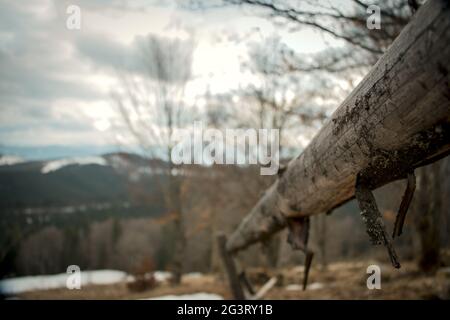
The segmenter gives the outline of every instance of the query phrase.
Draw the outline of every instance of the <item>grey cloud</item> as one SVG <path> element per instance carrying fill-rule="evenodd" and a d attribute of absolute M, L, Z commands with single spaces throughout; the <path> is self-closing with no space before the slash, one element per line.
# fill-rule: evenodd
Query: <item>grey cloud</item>
<path fill-rule="evenodd" d="M 54 34 L 48 22 L 39 22 L 25 10 L 20 10 L 17 4 L 7 4 L 1 3 L 0 20 L 7 18 L 9 29 L 7 29 L 8 35 L 4 41 L 0 42 L 0 103 L 13 100 L 15 98 L 27 98 L 50 100 L 63 97 L 79 97 L 83 99 L 92 99 L 98 96 L 94 90 L 81 81 L 70 81 L 65 77 L 76 71 L 70 64 L 70 60 L 60 53 L 64 52 L 66 43 Z M 26 20 L 28 28 L 23 27 Z M 4 32 L 3 23 L 0 30 Z"/>
<path fill-rule="evenodd" d="M 128 47 L 104 35 L 96 34 L 92 34 L 90 35 L 83 35 L 77 38 L 76 45 L 77 50 L 81 57 L 87 58 L 96 66 L 106 67 L 114 69 L 127 69 L 129 65 L 129 59 L 130 55 L 134 55 L 132 47 Z"/>
<path fill-rule="evenodd" d="M 0 30 L 5 31 L 11 31 L 16 32 L 19 30 L 27 30 L 34 21 L 33 16 L 22 9 L 19 3 L 3 1 L 0 1 L 0 8 L 1 6 L 0 15 Z"/>
<path fill-rule="evenodd" d="M 150 34 L 146 36 L 136 36 L 129 45 L 125 45 L 103 35 L 98 34 L 94 35 L 82 35 L 76 40 L 77 49 L 80 55 L 88 59 L 96 67 L 104 67 L 121 72 L 130 72 L 138 74 L 144 74 L 149 77 L 162 79 L 163 78 L 168 81 L 183 81 L 188 78 L 191 72 L 190 66 L 194 47 L 193 41 L 188 40 L 170 39 Z"/>
<path fill-rule="evenodd" d="M 61 17 L 60 12 L 55 16 L 38 17 L 33 13 L 39 2 L 27 1 L 8 2 L 0 0 L 0 109 L 1 143 L 8 143 L 11 137 L 20 137 L 20 132 L 38 131 L 43 129 L 63 132 L 69 130 L 84 132 L 93 131 L 91 123 L 87 123 L 86 116 L 81 113 L 72 112 L 63 118 L 54 114 L 58 107 L 54 102 L 58 99 L 72 99 L 76 101 L 96 101 L 104 97 L 99 90 L 86 82 L 86 73 L 80 69 L 81 62 L 70 52 L 71 38 L 66 36 L 61 28 Z M 71 108 L 67 104 L 63 108 Z"/>

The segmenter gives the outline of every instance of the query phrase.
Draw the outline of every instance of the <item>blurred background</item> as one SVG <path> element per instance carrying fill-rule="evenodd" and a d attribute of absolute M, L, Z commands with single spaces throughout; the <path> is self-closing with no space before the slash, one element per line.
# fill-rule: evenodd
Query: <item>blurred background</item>
<path fill-rule="evenodd" d="M 0 280 L 0 291 L 4 297 L 39 298 L 144 298 L 198 293 L 203 298 L 230 298 L 215 240 L 218 231 L 231 233 L 276 177 L 260 175 L 259 165 L 175 165 L 169 161 L 173 143 L 170 138 L 174 130 L 191 127 L 194 121 L 201 121 L 205 128 L 271 128 L 280 130 L 281 163 L 300 154 L 322 125 L 370 69 L 411 18 L 422 2 L 402 0 L 383 1 L 197 0 L 124 0 L 66 1 L 46 0 L 12 1 L 0 0 Z M 449 273 L 450 164 L 447 158 L 416 171 L 418 186 L 406 223 L 406 231 L 396 244 L 404 267 L 399 271 L 391 269 L 384 248 L 371 247 L 356 204 L 352 201 L 330 213 L 312 217 L 310 246 L 316 253 L 308 291 L 301 291 L 303 255 L 289 248 L 284 231 L 265 244 L 258 244 L 239 255 L 240 262 L 248 268 L 250 279 L 257 287 L 275 275 L 280 279 L 268 298 L 449 298 L 440 287 Z M 388 224 L 392 226 L 406 184 L 402 180 L 376 190 L 377 202 Z M 366 266 L 374 263 L 383 266 L 382 289 L 371 293 L 366 287 Z M 66 268 L 77 264 L 85 275 L 82 291 L 65 289 Z M 366 25 L 370 3 L 381 7 L 381 29 L 369 30 Z M 79 17 L 79 28 L 68 23 Z"/>

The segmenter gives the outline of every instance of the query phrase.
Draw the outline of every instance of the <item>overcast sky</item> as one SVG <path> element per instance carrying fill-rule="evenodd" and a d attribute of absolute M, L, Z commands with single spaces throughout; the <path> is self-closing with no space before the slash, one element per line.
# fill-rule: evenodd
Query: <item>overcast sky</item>
<path fill-rule="evenodd" d="M 44 0 L 11 1 L 0 0 L 0 146 L 57 146 L 110 145 L 115 142 L 109 129 L 111 117 L 115 117 L 109 93 L 117 86 L 116 75 L 127 64 L 127 60 L 140 38 L 151 34 L 170 37 L 193 37 L 196 44 L 193 63 L 193 79 L 190 92 L 191 96 L 202 93 L 208 85 L 213 92 L 225 91 L 245 80 L 241 73 L 241 62 L 246 59 L 248 44 L 244 41 L 236 41 L 236 38 L 257 41 L 274 34 L 273 25 L 249 9 L 233 7 L 200 11 L 183 11 L 171 1 L 156 1 L 82 0 L 76 1 Z M 282 33 L 286 42 L 296 50 L 308 53 L 319 51 L 325 47 L 325 39 L 314 31 L 306 29 L 294 34 Z M 81 30 L 66 29 L 67 7 L 73 3 L 81 8 Z M 261 32 L 255 33 L 257 27 Z"/>

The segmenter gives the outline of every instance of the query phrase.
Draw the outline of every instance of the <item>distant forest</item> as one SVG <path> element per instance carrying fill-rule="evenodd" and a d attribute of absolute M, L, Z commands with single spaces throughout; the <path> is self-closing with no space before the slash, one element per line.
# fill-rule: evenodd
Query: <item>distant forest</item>
<path fill-rule="evenodd" d="M 2 248 L 1 277 L 59 273 L 64 272 L 68 265 L 77 264 L 84 270 L 103 269 L 119 269 L 130 273 L 155 270 L 172 270 L 175 249 L 176 230 L 173 225 L 173 215 L 164 207 L 162 187 L 165 180 L 164 174 L 143 174 L 138 178 L 136 174 L 145 163 L 144 159 L 126 154 L 119 154 L 131 164 L 124 171 L 112 166 L 85 165 L 64 167 L 57 171 L 44 175 L 39 170 L 43 165 L 35 162 L 0 167 L 0 186 L 3 195 L 9 194 L 1 199 L 0 239 Z M 206 168 L 201 166 L 189 167 L 190 174 L 183 178 L 182 192 L 184 207 L 186 234 L 186 249 L 183 267 L 184 271 L 218 272 L 221 267 L 214 235 L 219 231 L 232 232 L 274 178 L 270 176 L 260 176 L 257 166 L 241 167 L 229 165 Z M 311 247 L 317 254 L 316 264 L 325 265 L 330 262 L 365 257 L 386 260 L 384 248 L 371 246 L 359 215 L 359 209 L 353 200 L 329 214 L 313 216 L 311 227 Z M 294 265 L 303 263 L 303 254 L 293 250 L 286 242 L 287 234 L 283 232 L 267 243 L 255 245 L 240 259 L 249 265 L 268 267 Z M 395 243 L 403 260 L 420 259 L 420 251 L 420 198 L 415 198 L 405 229 L 405 234 Z M 450 198 L 450 162 L 447 158 L 430 166 L 439 166 L 440 176 L 442 209 L 439 217 L 440 249 L 448 248 L 450 231 L 448 202 Z M 377 190 L 375 194 L 384 217 L 391 229 L 405 186 L 405 181 L 398 181 Z M 426 167 L 419 170 L 430 170 Z"/>

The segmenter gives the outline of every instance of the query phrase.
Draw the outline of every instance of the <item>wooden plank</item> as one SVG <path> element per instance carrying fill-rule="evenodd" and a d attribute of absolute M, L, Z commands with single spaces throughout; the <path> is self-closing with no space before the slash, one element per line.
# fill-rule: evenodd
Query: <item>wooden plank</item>
<path fill-rule="evenodd" d="M 267 281 L 258 291 L 251 299 L 252 300 L 258 300 L 263 299 L 264 296 L 274 287 L 278 280 L 277 277 L 273 277 Z"/>

